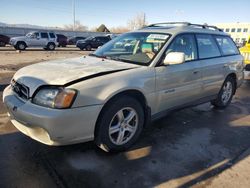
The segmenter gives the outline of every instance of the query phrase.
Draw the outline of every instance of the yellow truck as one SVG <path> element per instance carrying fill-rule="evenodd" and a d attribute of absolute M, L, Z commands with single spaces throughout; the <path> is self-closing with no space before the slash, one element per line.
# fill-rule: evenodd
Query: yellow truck
<path fill-rule="evenodd" d="M 244 62 L 246 65 L 245 69 L 246 71 L 250 71 L 250 38 L 249 36 L 248 40 L 244 46 L 240 48 L 240 51 L 244 58 Z"/>

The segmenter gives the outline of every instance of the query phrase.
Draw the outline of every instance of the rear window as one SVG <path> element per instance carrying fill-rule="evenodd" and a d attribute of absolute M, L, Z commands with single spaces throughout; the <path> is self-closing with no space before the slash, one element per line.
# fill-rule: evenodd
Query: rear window
<path fill-rule="evenodd" d="M 236 46 L 230 37 L 220 36 L 216 36 L 215 38 L 219 45 L 224 56 L 225 55 L 232 55 L 239 54 L 239 52 Z"/>
<path fill-rule="evenodd" d="M 198 34 L 197 36 L 196 34 L 197 39 L 199 54 L 199 58 L 209 58 L 221 56 L 219 49 L 214 39 L 211 35 L 202 34 Z"/>
<path fill-rule="evenodd" d="M 55 38 L 55 34 L 53 33 L 49 33 L 50 38 Z"/>
<path fill-rule="evenodd" d="M 48 33 L 41 33 L 41 38 L 48 38 Z"/>

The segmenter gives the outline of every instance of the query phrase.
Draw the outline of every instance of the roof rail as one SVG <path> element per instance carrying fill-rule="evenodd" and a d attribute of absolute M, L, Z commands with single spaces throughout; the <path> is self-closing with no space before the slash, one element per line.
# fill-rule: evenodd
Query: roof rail
<path fill-rule="evenodd" d="M 164 27 L 164 25 L 166 26 L 177 25 L 184 26 L 188 26 L 199 27 L 203 29 L 212 29 L 217 30 L 222 32 L 223 30 L 215 26 L 213 26 L 205 24 L 193 24 L 189 22 L 162 22 L 164 23 L 159 23 L 151 24 L 147 26 L 143 27 L 145 28 L 152 27 Z"/>

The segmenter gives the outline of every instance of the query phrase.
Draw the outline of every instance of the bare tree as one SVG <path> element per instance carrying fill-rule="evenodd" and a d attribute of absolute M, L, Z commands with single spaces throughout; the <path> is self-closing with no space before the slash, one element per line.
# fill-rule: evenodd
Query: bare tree
<path fill-rule="evenodd" d="M 114 27 L 110 28 L 110 31 L 113 33 L 124 33 L 129 31 L 129 28 L 124 26 L 116 26 L 118 27 Z"/>
<path fill-rule="evenodd" d="M 75 29 L 73 24 L 64 25 L 64 28 L 67 30 L 84 31 L 87 31 L 88 29 L 88 27 L 83 25 L 84 24 L 79 23 L 81 22 L 77 20 L 76 22 L 75 20 Z"/>
<path fill-rule="evenodd" d="M 127 25 L 129 30 L 133 30 L 138 29 L 145 26 L 146 25 L 147 25 L 146 17 L 145 13 L 138 13 L 136 16 L 131 19 L 128 20 Z"/>

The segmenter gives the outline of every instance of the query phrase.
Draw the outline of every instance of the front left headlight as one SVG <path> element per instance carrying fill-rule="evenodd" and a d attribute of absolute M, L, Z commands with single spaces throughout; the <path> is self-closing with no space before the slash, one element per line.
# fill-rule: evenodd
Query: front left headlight
<path fill-rule="evenodd" d="M 49 87 L 47 88 L 41 88 L 35 95 L 32 101 L 33 103 L 41 106 L 59 109 L 70 108 L 73 103 L 75 98 L 76 98 L 77 91 L 73 89 L 64 88 L 58 87 L 60 88 L 54 87 Z"/>

